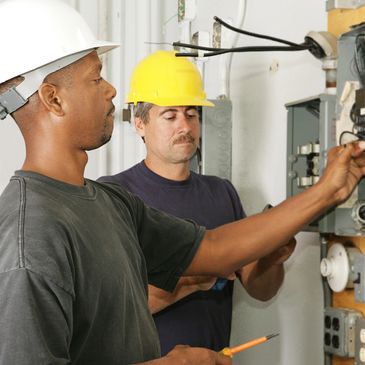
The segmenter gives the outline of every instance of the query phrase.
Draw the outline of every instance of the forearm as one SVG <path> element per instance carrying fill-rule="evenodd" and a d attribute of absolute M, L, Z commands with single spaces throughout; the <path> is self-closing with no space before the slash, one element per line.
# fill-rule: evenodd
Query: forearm
<path fill-rule="evenodd" d="M 217 278 L 208 276 L 201 277 L 200 275 L 195 277 L 184 277 L 180 278 L 176 286 L 175 290 L 171 293 L 151 285 L 148 286 L 149 294 L 148 303 L 150 311 L 153 314 L 158 312 L 162 310 L 187 296 L 197 291 L 202 290 L 209 290 L 214 284 Z"/>
<path fill-rule="evenodd" d="M 198 287 L 194 285 L 183 285 L 178 285 L 172 293 L 163 290 L 155 287 L 149 286 L 149 297 L 148 302 L 149 308 L 151 313 L 154 314 L 160 311 L 173 304 L 181 299 L 198 290 Z"/>
<path fill-rule="evenodd" d="M 154 288 L 159 291 L 159 293 L 149 294 L 148 303 L 149 308 L 151 313 L 153 314 L 157 313 L 195 291 L 192 287 L 188 288 L 182 288 L 182 290 L 176 290 L 172 293 L 162 291 L 164 290 Z"/>
<path fill-rule="evenodd" d="M 265 301 L 269 300 L 276 295 L 283 282 L 284 276 L 284 265 L 280 264 L 274 265 L 266 264 L 265 260 L 259 260 L 246 266 L 239 272 L 238 276 L 244 288 L 245 288 L 249 295 L 258 300 Z"/>
<path fill-rule="evenodd" d="M 228 224 L 206 232 L 195 257 L 186 272 L 190 275 L 201 274 L 209 274 L 223 277 L 256 260 L 267 255 L 285 244 L 308 223 L 323 213 L 336 203 L 334 195 L 329 193 L 320 183 L 291 198 L 268 211 L 252 216 L 240 221 Z"/>

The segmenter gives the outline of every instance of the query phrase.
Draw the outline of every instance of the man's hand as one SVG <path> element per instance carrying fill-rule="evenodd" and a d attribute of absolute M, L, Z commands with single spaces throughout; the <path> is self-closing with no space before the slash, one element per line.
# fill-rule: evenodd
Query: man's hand
<path fill-rule="evenodd" d="M 237 273 L 242 285 L 250 295 L 252 297 L 261 301 L 266 301 L 271 299 L 278 291 L 284 278 L 284 271 L 283 264 L 292 254 L 296 246 L 296 241 L 294 237 L 286 245 L 281 247 L 269 254 L 256 261 L 241 268 Z"/>
<path fill-rule="evenodd" d="M 172 362 L 171 364 L 178 365 L 182 364 L 193 365 L 231 365 L 232 361 L 230 357 L 221 354 L 214 351 L 203 348 L 196 348 L 185 346 L 178 345 L 164 357 Z M 169 362 L 165 364 L 170 364 Z"/>
<path fill-rule="evenodd" d="M 232 365 L 232 359 L 229 357 L 214 351 L 205 348 L 191 347 L 184 345 L 177 345 L 165 356 L 161 358 L 141 363 L 134 365 Z"/>
<path fill-rule="evenodd" d="M 349 197 L 361 178 L 365 173 L 365 141 L 360 141 L 347 144 L 332 148 L 328 153 L 327 165 L 317 185 L 322 185 L 329 199 L 333 200 L 335 204 L 339 204 L 345 201 Z"/>

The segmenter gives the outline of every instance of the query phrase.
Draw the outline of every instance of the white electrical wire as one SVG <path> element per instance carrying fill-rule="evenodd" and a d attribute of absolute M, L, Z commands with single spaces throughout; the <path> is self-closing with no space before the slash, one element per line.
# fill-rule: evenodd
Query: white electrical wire
<path fill-rule="evenodd" d="M 219 66 L 219 94 L 218 94 L 220 98 L 229 98 L 230 94 L 230 77 L 232 61 L 233 53 L 229 53 L 220 57 Z M 243 28 L 243 24 L 245 19 L 247 6 L 247 0 L 238 0 L 237 15 L 236 19 L 233 26 L 237 28 Z M 239 33 L 233 32 L 228 43 L 227 48 L 232 48 L 236 46 L 239 37 Z"/>

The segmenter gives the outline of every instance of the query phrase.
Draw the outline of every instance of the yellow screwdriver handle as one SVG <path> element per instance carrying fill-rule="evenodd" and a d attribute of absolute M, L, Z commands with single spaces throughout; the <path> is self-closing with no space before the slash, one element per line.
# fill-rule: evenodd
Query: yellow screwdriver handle
<path fill-rule="evenodd" d="M 233 358 L 233 355 L 230 348 L 226 347 L 227 348 L 223 348 L 220 352 L 222 354 L 231 358 Z"/>

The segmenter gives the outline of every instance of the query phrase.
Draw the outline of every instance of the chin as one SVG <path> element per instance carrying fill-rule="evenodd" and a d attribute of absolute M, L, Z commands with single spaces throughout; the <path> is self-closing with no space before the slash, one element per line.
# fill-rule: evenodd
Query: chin
<path fill-rule="evenodd" d="M 101 140 L 97 143 L 95 144 L 84 148 L 84 150 L 89 151 L 94 150 L 104 145 L 109 142 L 112 136 L 111 134 L 107 135 L 104 135 Z"/>

